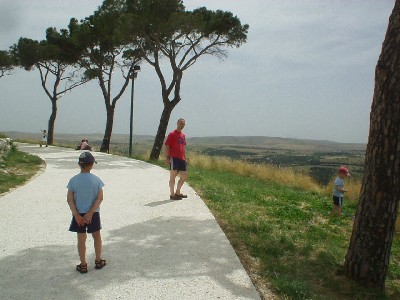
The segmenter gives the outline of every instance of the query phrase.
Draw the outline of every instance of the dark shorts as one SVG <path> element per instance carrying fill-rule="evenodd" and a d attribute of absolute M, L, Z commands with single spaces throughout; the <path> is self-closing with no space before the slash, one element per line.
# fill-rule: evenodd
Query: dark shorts
<path fill-rule="evenodd" d="M 185 171 L 186 171 L 186 164 L 187 166 L 186 160 L 182 160 L 177 158 L 172 157 L 170 161 L 170 170 Z"/>
<path fill-rule="evenodd" d="M 338 206 L 341 207 L 343 204 L 343 197 L 341 197 L 333 196 L 333 203 Z"/>
<path fill-rule="evenodd" d="M 93 233 L 100 230 L 101 229 L 101 225 L 100 216 L 99 212 L 95 212 L 92 217 L 92 220 L 90 224 L 86 224 L 83 226 L 79 226 L 74 217 L 72 217 L 72 220 L 69 229 L 69 231 L 81 233 Z M 79 215 L 83 216 L 86 214 L 81 214 Z"/>

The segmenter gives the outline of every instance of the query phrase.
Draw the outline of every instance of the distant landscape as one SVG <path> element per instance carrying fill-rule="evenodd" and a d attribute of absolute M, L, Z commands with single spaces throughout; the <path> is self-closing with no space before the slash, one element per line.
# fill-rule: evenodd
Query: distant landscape
<path fill-rule="evenodd" d="M 362 177 L 366 144 L 343 143 L 321 140 L 309 140 L 259 136 L 220 136 L 218 137 L 195 137 L 187 139 L 187 151 L 189 155 L 201 154 L 211 156 L 222 156 L 257 164 L 270 164 L 283 167 L 290 167 L 299 172 L 305 172 L 323 186 L 327 184 L 336 173 L 338 166 L 343 165 L 350 167 L 352 178 L 358 179 Z M 102 141 L 102 134 L 55 134 L 55 144 L 59 146 L 72 147 L 79 144 L 80 139 L 87 138 L 95 151 L 99 149 Z M 133 137 L 133 156 L 142 156 L 150 151 L 154 140 L 154 136 L 142 135 Z M 128 155 L 129 134 L 113 134 L 110 149 L 111 153 L 122 155 Z M 15 140 L 33 142 L 39 142 L 41 133 L 5 132 L 3 133 Z"/>

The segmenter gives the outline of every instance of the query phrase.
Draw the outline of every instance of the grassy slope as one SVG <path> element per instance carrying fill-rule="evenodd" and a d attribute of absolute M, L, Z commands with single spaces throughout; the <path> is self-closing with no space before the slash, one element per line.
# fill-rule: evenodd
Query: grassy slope
<path fill-rule="evenodd" d="M 310 192 L 223 171 L 213 171 L 191 167 L 189 182 L 203 198 L 214 214 L 247 268 L 260 285 L 272 285 L 274 290 L 283 298 L 296 299 L 374 299 L 386 297 L 352 286 L 342 274 L 342 266 L 350 237 L 355 204 L 346 203 L 344 209 L 344 217 L 340 219 L 330 217 L 331 205 L 330 198 L 315 192 Z M 400 247 L 397 236 L 393 244 L 391 265 L 387 283 L 387 293 L 395 300 L 400 296 L 398 256 Z"/>
<path fill-rule="evenodd" d="M 37 173 L 43 164 L 43 161 L 38 157 L 21 152 L 13 148 L 11 152 L 4 159 L 0 159 L 0 194 L 7 192 L 11 189 L 24 183 Z"/>

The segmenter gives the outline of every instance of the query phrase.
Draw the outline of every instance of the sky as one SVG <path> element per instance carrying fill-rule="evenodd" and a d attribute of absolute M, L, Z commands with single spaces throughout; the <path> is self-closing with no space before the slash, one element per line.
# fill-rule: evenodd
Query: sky
<path fill-rule="evenodd" d="M 168 131 L 175 129 L 177 118 L 183 117 L 186 121 L 185 133 L 187 137 L 215 136 L 264 136 L 332 141 L 350 143 L 366 143 L 368 138 L 370 109 L 374 90 L 374 72 L 395 0 L 187 0 L 183 2 L 188 11 L 203 6 L 213 10 L 219 9 L 230 11 L 240 19 L 242 23 L 250 25 L 247 42 L 239 48 L 229 48 L 227 57 L 223 60 L 210 56 L 203 56 L 183 74 L 181 100 L 171 115 Z M 71 17 L 82 19 L 92 14 L 102 2 L 101 0 L 0 0 L 0 50 L 6 50 L 22 37 L 40 40 L 44 39 L 47 27 L 66 28 Z M 0 132 L 9 131 L 36 132 L 40 135 L 40 129 L 46 129 L 52 106 L 41 86 L 38 70 L 27 71 L 16 68 L 10 76 L 0 78 Z M 104 134 L 106 115 L 105 106 L 98 84 L 94 81 L 69 92 L 59 100 L 55 134 L 59 133 Z M 160 84 L 154 70 L 146 64 L 142 64 L 134 86 L 134 134 L 155 135 L 163 107 Z M 113 133 L 129 134 L 130 88 L 117 103 Z M 120 85 L 117 81 L 114 91 Z"/>

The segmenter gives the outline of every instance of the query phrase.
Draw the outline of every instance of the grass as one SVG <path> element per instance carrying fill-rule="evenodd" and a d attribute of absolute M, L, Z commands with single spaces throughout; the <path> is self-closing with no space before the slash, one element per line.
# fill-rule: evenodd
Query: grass
<path fill-rule="evenodd" d="M 189 182 L 206 202 L 213 213 L 257 285 L 268 285 L 283 299 L 383 299 L 400 297 L 398 256 L 400 247 L 397 235 L 392 250 L 392 260 L 387 281 L 387 296 L 364 289 L 352 284 L 343 275 L 342 267 L 352 229 L 352 219 L 356 206 L 355 202 L 349 202 L 345 204 L 342 218 L 330 217 L 331 198 L 318 191 L 308 191 L 304 189 L 275 182 L 262 180 L 250 175 L 241 175 L 231 171 L 213 170 L 191 165 Z"/>
<path fill-rule="evenodd" d="M 310 176 L 306 172 L 296 171 L 292 168 L 286 167 L 278 167 L 266 164 L 259 164 L 249 163 L 245 161 L 237 160 L 225 157 L 212 157 L 201 155 L 196 155 L 188 158 L 190 166 L 197 167 L 209 170 L 219 170 L 232 172 L 239 175 L 253 177 L 261 180 L 265 182 L 275 182 L 275 183 L 291 187 L 296 187 L 313 192 L 320 192 L 327 196 L 331 196 L 333 189 L 333 185 L 335 177 L 333 177 L 326 187 L 322 187 Z M 346 195 L 346 199 L 351 201 L 357 203 L 361 188 L 361 181 L 348 179 L 346 182 L 346 187 L 349 191 Z"/>
<path fill-rule="evenodd" d="M 23 184 L 36 174 L 43 165 L 43 161 L 39 157 L 24 153 L 19 151 L 12 145 L 12 149 L 6 157 L 0 158 L 0 194 L 7 192 L 14 188 Z"/>
<path fill-rule="evenodd" d="M 382 293 L 364 288 L 352 283 L 344 276 L 343 265 L 351 234 L 354 216 L 357 205 L 361 183 L 356 181 L 345 183 L 354 190 L 350 200 L 347 194 L 342 218 L 331 217 L 332 204 L 331 200 L 332 186 L 320 187 L 308 175 L 295 172 L 289 168 L 279 168 L 263 165 L 256 165 L 221 157 L 194 156 L 189 158 L 189 183 L 205 201 L 221 226 L 261 294 L 263 296 L 266 286 L 275 292 L 280 299 L 400 299 L 400 240 L 397 232 L 393 240 L 391 261 L 386 282 L 386 292 Z M 270 296 L 265 292 L 265 300 Z M 163 165 L 161 160 L 156 164 Z"/>

